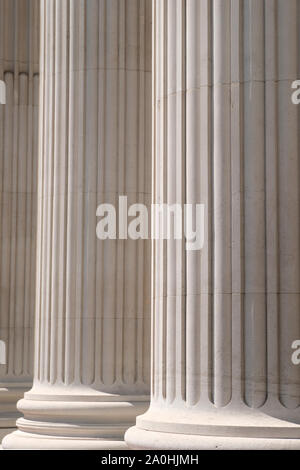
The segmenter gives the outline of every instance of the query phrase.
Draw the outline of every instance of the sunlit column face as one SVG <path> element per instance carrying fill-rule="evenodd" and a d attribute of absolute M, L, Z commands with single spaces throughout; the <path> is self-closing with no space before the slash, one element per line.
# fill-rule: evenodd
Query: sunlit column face
<path fill-rule="evenodd" d="M 299 164 L 300 87 L 299 36 L 300 2 L 279 0 L 153 0 L 153 182 L 153 199 L 201 204 L 205 207 L 204 244 L 201 251 L 188 252 L 167 241 L 153 242 L 153 326 L 152 393 L 151 406 L 146 415 L 138 417 L 136 426 L 126 433 L 126 442 L 132 449 L 269 449 L 300 448 L 299 404 L 300 394 L 299 340 L 300 336 L 300 267 Z"/>

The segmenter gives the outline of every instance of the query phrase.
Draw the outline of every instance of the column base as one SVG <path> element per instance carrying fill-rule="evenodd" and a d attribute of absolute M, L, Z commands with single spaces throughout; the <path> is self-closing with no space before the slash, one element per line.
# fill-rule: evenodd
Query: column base
<path fill-rule="evenodd" d="M 15 427 L 11 427 L 7 428 L 1 427 L 0 430 L 0 445 L 1 447 L 1 443 L 5 436 L 13 432 L 16 429 L 16 425 Z M 1 421 L 0 424 L 1 426 Z"/>
<path fill-rule="evenodd" d="M 17 403 L 24 395 L 30 388 L 30 384 L 5 384 L 1 383 L 0 386 L 0 443 L 5 436 L 13 431 L 16 427 L 16 422 L 19 417 L 20 419 L 21 413 L 17 409 Z"/>
<path fill-rule="evenodd" d="M 129 449 L 136 450 L 300 450 L 300 439 L 271 439 L 226 437 L 209 436 L 187 435 L 168 433 L 146 431 L 136 427 L 132 427 L 126 432 L 125 439 Z"/>
<path fill-rule="evenodd" d="M 137 418 L 137 424 L 126 432 L 125 441 L 130 449 L 139 450 L 264 450 L 300 450 L 300 423 L 292 420 L 289 415 L 285 418 L 272 415 L 272 407 L 267 406 L 260 409 L 251 409 L 242 404 L 240 407 L 230 406 L 223 408 L 216 408 L 212 406 L 187 408 L 182 407 L 165 410 L 159 407 L 153 407 L 144 415 Z"/>
<path fill-rule="evenodd" d="M 11 434 L 7 435 L 2 443 L 3 450 L 128 450 L 128 447 L 123 438 L 117 439 L 111 439 L 107 438 L 99 439 L 90 439 L 81 437 L 75 438 L 59 436 L 50 436 L 26 433 L 18 430 Z"/>
<path fill-rule="evenodd" d="M 56 395 L 44 397 L 29 392 L 18 404 L 18 408 L 25 416 L 17 420 L 18 430 L 5 437 L 2 443 L 3 449 L 14 450 L 123 450 L 128 448 L 124 441 L 124 435 L 127 429 L 135 424 L 136 416 L 146 411 L 149 405 L 149 397 L 100 394 L 96 395 Z"/>

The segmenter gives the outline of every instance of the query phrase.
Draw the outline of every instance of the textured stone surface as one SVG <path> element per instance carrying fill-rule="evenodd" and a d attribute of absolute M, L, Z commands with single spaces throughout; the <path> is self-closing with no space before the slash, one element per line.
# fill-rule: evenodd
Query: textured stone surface
<path fill-rule="evenodd" d="M 169 202 L 198 202 L 206 205 L 205 248 L 200 252 L 185 252 L 182 242 L 154 242 L 153 390 L 150 411 L 137 419 L 137 426 L 126 433 L 126 442 L 133 448 L 191 449 L 300 448 L 300 368 L 291 363 L 291 343 L 300 337 L 299 296 L 300 275 L 299 240 L 299 110 L 291 101 L 291 83 L 299 77 L 299 29 L 300 5 L 298 1 L 248 0 L 204 0 L 172 1 L 154 0 L 155 75 L 154 86 L 155 129 L 154 140 L 154 199 Z"/>
<path fill-rule="evenodd" d="M 33 327 L 35 296 L 35 269 L 37 198 L 37 173 L 38 99 L 38 36 L 39 12 L 37 0 L 0 0 L 0 79 L 5 83 L 6 105 L 0 105 L 0 341 L 5 342 L 5 364 L 0 365 L 0 437 L 14 427 L 17 415 L 16 403 L 31 386 L 33 370 Z"/>
<path fill-rule="evenodd" d="M 41 6 L 41 47 L 44 52 L 41 58 L 40 124 L 37 301 L 35 375 L 33 388 L 18 405 L 24 416 L 18 422 L 18 431 L 4 439 L 3 448 L 125 449 L 124 431 L 135 422 L 135 417 L 147 409 L 149 400 L 150 356 L 150 241 L 115 240 L 101 241 L 96 238 L 96 207 L 102 203 L 116 203 L 120 195 L 128 195 L 128 204 L 139 202 L 149 204 L 151 191 L 151 2 L 147 0 L 87 0 L 42 1 Z"/>
<path fill-rule="evenodd" d="M 0 107 L 0 339 L 8 344 L 8 364 L 0 367 L 0 440 L 14 425 L 17 416 L 15 404 L 31 381 L 33 292 L 34 282 L 36 137 L 38 100 L 40 104 L 36 336 L 34 385 L 18 406 L 24 417 L 18 420 L 18 430 L 5 438 L 3 446 L 8 449 L 126 449 L 123 435 L 138 414 L 137 424 L 125 434 L 128 447 L 142 449 L 300 449 L 300 367 L 292 364 L 292 342 L 300 339 L 299 108 L 291 102 L 291 84 L 300 77 L 299 46 L 300 0 L 0 0 L 0 79 L 6 82 L 8 104 Z M 186 252 L 185 241 L 163 240 L 152 242 L 152 396 L 150 409 L 142 416 L 148 405 L 150 352 L 150 247 L 147 241 L 100 241 L 96 239 L 97 206 L 102 203 L 116 204 L 120 195 L 128 195 L 128 204 L 151 202 L 151 131 L 153 140 L 153 198 L 155 202 L 205 204 L 205 246 L 201 252 Z M 41 7 L 41 85 L 39 101 L 37 47 L 38 3 Z M 151 77 L 151 15 L 153 24 L 153 81 Z M 151 81 L 153 88 L 153 132 L 151 128 Z"/>

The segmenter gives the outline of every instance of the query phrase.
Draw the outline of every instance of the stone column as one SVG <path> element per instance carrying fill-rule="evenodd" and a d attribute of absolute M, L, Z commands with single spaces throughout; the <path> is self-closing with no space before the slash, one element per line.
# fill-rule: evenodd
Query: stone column
<path fill-rule="evenodd" d="M 292 342 L 300 339 L 300 232 L 299 192 L 300 188 L 299 109 L 291 100 L 293 81 L 300 78 L 299 45 L 300 3 L 296 0 L 154 0 L 154 108 L 154 197 L 155 201 L 205 203 L 205 245 L 202 251 L 187 253 L 183 242 L 154 241 L 153 328 L 152 400 L 149 411 L 137 419 L 137 425 L 126 433 L 126 441 L 131 448 L 140 449 L 300 449 L 300 367 L 292 363 Z"/>
<path fill-rule="evenodd" d="M 125 449 L 124 433 L 135 421 L 136 416 L 147 409 L 149 398 L 150 354 L 150 295 L 149 242 L 145 240 L 98 240 L 96 234 L 98 204 L 111 203 L 118 209 L 118 195 L 128 195 L 128 206 L 133 203 L 149 204 L 151 182 L 151 1 L 144 0 L 41 0 L 41 62 L 38 241 L 35 371 L 33 388 L 18 405 L 25 417 L 18 420 L 18 431 L 6 437 L 2 447 L 12 449 Z"/>
<path fill-rule="evenodd" d="M 33 327 L 35 296 L 35 274 L 37 195 L 37 169 L 38 81 L 38 23 L 39 9 L 37 0 L 0 0 L 0 78 L 5 84 L 6 105 L 0 105 L 0 342 L 1 346 L 0 369 L 0 439 L 14 428 L 17 416 L 16 403 L 32 385 L 33 365 Z"/>

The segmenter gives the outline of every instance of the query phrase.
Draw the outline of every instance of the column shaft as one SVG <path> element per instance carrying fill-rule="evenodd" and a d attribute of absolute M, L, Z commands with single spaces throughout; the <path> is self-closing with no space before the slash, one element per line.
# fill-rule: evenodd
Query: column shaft
<path fill-rule="evenodd" d="M 127 428 L 135 422 L 135 417 L 147 408 L 149 400 L 150 352 L 150 246 L 148 240 L 97 240 L 97 208 L 101 203 L 112 204 L 118 212 L 118 196 L 128 196 L 128 207 L 134 203 L 150 204 L 151 186 L 151 2 L 147 0 L 42 0 L 41 5 L 41 50 L 40 141 L 36 334 L 34 387 L 18 405 L 25 417 L 18 421 L 19 430 L 4 440 L 4 448 L 121 449 L 125 447 L 123 436 Z"/>
<path fill-rule="evenodd" d="M 16 402 L 32 384 L 33 366 L 33 328 L 35 297 L 37 190 L 37 156 L 38 94 L 38 28 L 39 14 L 38 1 L 20 0 L 11 1 L 0 0 L 0 80 L 4 81 L 6 90 L 6 105 L 0 105 L 0 338 L 3 355 L 0 367 L 0 438 L 8 432 L 10 428 L 14 428 L 17 415 Z"/>
<path fill-rule="evenodd" d="M 155 110 L 154 199 L 168 201 L 170 192 L 178 201 L 205 204 L 205 247 L 199 252 L 185 252 L 182 243 L 175 252 L 173 241 L 154 241 L 153 389 L 150 410 L 137 419 L 137 426 L 126 433 L 126 442 L 133 448 L 223 449 L 250 448 L 300 448 L 299 402 L 300 398 L 300 368 L 292 363 L 292 343 L 300 337 L 299 302 L 300 267 L 299 248 L 299 110 L 291 101 L 291 83 L 300 76 L 299 45 L 300 6 L 298 1 L 250 0 L 154 0 L 154 106 Z M 174 176 L 173 171 L 177 172 L 176 194 L 170 181 Z M 170 143 L 175 133 L 178 140 L 175 150 Z"/>

